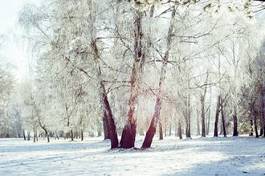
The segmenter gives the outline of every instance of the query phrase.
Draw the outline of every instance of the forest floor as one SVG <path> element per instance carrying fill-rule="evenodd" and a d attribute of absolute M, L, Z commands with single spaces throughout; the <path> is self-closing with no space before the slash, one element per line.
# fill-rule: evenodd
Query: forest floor
<path fill-rule="evenodd" d="M 222 176 L 229 175 L 233 176 L 242 175 L 246 176 L 253 175 L 265 175 L 265 138 L 258 139 L 250 137 L 206 138 L 200 138 L 179 140 L 174 137 L 169 137 L 161 141 L 155 140 L 152 148 L 144 151 L 140 150 L 109 150 L 109 141 L 102 141 L 102 138 L 91 138 L 87 139 L 83 142 L 78 141 L 72 142 L 65 140 L 61 140 L 57 141 L 53 140 L 49 144 L 44 141 L 39 141 L 37 144 L 30 141 L 23 141 L 23 139 L 0 139 L 0 176 L 45 176 L 49 175 L 56 176 L 77 176 L 84 175 L 89 176 L 106 175 L 117 176 L 121 175 L 130 176 L 159 175 L 164 176 L 168 175 L 185 176 Z M 136 145 L 140 146 L 142 140 L 138 140 Z"/>

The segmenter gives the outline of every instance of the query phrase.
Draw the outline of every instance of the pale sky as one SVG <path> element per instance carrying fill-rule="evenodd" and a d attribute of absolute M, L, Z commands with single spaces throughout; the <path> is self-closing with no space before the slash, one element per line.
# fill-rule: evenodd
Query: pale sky
<path fill-rule="evenodd" d="M 15 75 L 18 80 L 21 80 L 25 78 L 27 74 L 27 51 L 26 53 L 27 48 L 26 43 L 22 38 L 22 29 L 18 24 L 18 16 L 20 11 L 26 3 L 34 3 L 40 1 L 38 0 L 0 0 L 0 36 L 4 35 L 5 39 L 0 49 L 0 61 L 6 63 L 8 63 L 14 66 L 13 71 Z"/>
<path fill-rule="evenodd" d="M 1 21 L 0 28 L 0 33 L 3 33 L 13 29 L 14 23 L 15 23 L 17 19 L 17 15 L 19 11 L 23 6 L 24 3 L 25 5 L 26 0 L 0 0 L 1 5 L 0 10 L 0 23 Z"/>

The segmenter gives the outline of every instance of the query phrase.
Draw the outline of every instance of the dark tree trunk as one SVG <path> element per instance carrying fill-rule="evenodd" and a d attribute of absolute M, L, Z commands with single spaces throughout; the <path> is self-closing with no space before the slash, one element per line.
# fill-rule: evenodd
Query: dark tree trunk
<path fill-rule="evenodd" d="M 161 120 L 159 123 L 159 140 L 163 140 L 163 130 Z M 166 129 L 166 128 L 165 127 L 165 129 Z M 165 131 L 165 133 L 166 133 L 166 132 Z"/>
<path fill-rule="evenodd" d="M 202 124 L 201 122 L 202 126 L 202 131 L 201 135 L 202 137 L 206 137 L 206 132 L 205 125 L 206 127 L 205 122 L 205 113 L 204 102 L 204 98 L 205 98 L 202 94 L 201 99 L 201 120 Z"/>
<path fill-rule="evenodd" d="M 71 141 L 74 141 L 74 136 L 72 128 L 70 131 L 70 135 Z"/>
<path fill-rule="evenodd" d="M 237 123 L 237 114 L 235 111 L 235 114 L 233 116 L 233 122 L 234 126 L 233 131 L 233 136 L 238 136 Z"/>
<path fill-rule="evenodd" d="M 182 139 L 182 130 L 181 121 L 179 119 L 178 126 L 178 133 L 179 139 Z"/>
<path fill-rule="evenodd" d="M 208 70 L 207 73 L 205 83 L 204 91 L 200 98 L 201 104 L 201 115 L 202 131 L 202 137 L 206 137 L 206 124 L 205 120 L 206 122 L 205 117 L 205 99 L 207 90 L 208 76 Z"/>
<path fill-rule="evenodd" d="M 120 144 L 120 147 L 122 148 L 129 149 L 127 148 L 132 148 L 134 147 L 136 132 L 136 122 L 134 121 L 129 121 L 124 127 L 122 133 Z"/>
<path fill-rule="evenodd" d="M 108 131 L 109 132 L 107 120 L 108 119 L 106 113 L 105 109 L 104 111 L 103 116 L 103 126 L 104 136 L 104 140 L 109 139 L 110 139 L 109 135 Z"/>
<path fill-rule="evenodd" d="M 186 138 L 191 138 L 190 125 L 189 121 L 187 125 L 186 123 L 186 127 L 185 131 L 186 133 L 185 132 Z"/>
<path fill-rule="evenodd" d="M 185 98 L 185 108 L 183 112 L 183 114 L 185 122 L 185 132 L 186 138 L 191 138 L 191 112 L 190 99 L 190 95 L 187 95 Z"/>
<path fill-rule="evenodd" d="M 30 141 L 30 132 L 27 132 L 27 140 Z"/>
<path fill-rule="evenodd" d="M 221 100 L 220 96 L 220 94 L 217 99 L 216 113 L 215 116 L 214 131 L 214 137 L 218 137 L 218 123 L 219 119 L 220 107 L 220 98 Z"/>
<path fill-rule="evenodd" d="M 85 140 L 84 139 L 84 134 L 83 129 L 81 129 L 80 134 L 81 141 Z"/>
<path fill-rule="evenodd" d="M 226 128 L 226 124 L 224 110 L 224 102 L 222 99 L 221 107 L 221 111 L 222 121 L 223 133 L 224 137 L 227 137 Z"/>
<path fill-rule="evenodd" d="M 106 114 L 107 118 L 107 122 L 108 134 L 111 141 L 111 148 L 114 149 L 112 148 L 117 148 L 118 146 L 118 137 L 116 129 L 116 127 L 113 116 L 108 99 L 106 91 L 103 83 L 101 81 L 101 85 L 103 92 L 103 102 L 104 110 L 104 114 Z"/>
<path fill-rule="evenodd" d="M 152 118 L 151 123 L 145 137 L 143 144 L 142 143 L 142 148 L 150 148 L 152 143 L 152 141 L 156 131 L 156 127 L 159 120 L 160 113 L 161 109 L 161 97 L 160 98 L 159 94 L 161 95 L 161 92 L 159 92 L 157 97 L 155 107 L 155 113 L 154 113 Z"/>
<path fill-rule="evenodd" d="M 260 127 L 264 129 L 262 130 L 263 132 L 263 136 L 265 139 L 265 117 L 263 115 L 263 121 L 262 125 L 264 125 Z"/>
<path fill-rule="evenodd" d="M 264 88 L 262 88 L 261 93 L 261 107 L 262 105 L 261 110 L 261 114 L 262 112 L 260 121 L 261 123 L 261 128 L 260 132 L 261 131 L 260 135 L 262 136 L 262 134 L 264 138 L 265 136 L 265 99 L 264 90 L 265 92 Z"/>
<path fill-rule="evenodd" d="M 46 133 L 47 142 L 49 143 L 50 141 L 49 132 L 48 131 L 44 132 Z"/>
<path fill-rule="evenodd" d="M 145 136 L 144 143 L 143 141 L 142 148 L 146 149 L 144 148 L 149 148 L 151 147 L 152 139 L 153 141 L 153 136 L 154 136 L 156 132 L 156 129 L 155 124 L 158 122 L 153 122 L 158 119 L 152 118 L 152 120 L 148 130 Z"/>
<path fill-rule="evenodd" d="M 97 65 L 97 74 L 99 81 L 99 89 L 100 101 L 102 108 L 103 121 L 104 135 L 105 133 L 104 137 L 108 137 L 111 141 L 111 148 L 117 148 L 118 146 L 118 136 L 116 130 L 116 126 L 113 117 L 112 111 L 110 107 L 107 94 L 104 83 L 102 78 L 102 74 L 101 69 L 99 62 L 100 58 L 99 53 L 97 46 L 96 41 L 92 41 L 91 45 L 93 49 L 94 53 L 95 61 Z"/>
<path fill-rule="evenodd" d="M 34 130 L 33 142 L 36 143 L 34 142 L 38 141 L 37 132 L 38 131 Z"/>
<path fill-rule="evenodd" d="M 250 132 L 249 136 L 253 136 L 254 129 L 253 128 L 253 121 L 251 116 L 253 115 L 250 115 L 251 118 L 250 123 Z"/>
<path fill-rule="evenodd" d="M 259 136 L 258 130 L 257 119 L 257 114 L 254 109 L 254 115 L 253 113 L 254 117 L 253 115 L 254 121 L 254 129 L 256 138 L 260 137 Z"/>
<path fill-rule="evenodd" d="M 103 122 L 103 127 L 104 132 L 106 129 L 107 133 L 104 137 L 109 137 L 111 141 L 111 148 L 117 148 L 118 146 L 118 136 L 116 130 L 116 126 L 114 121 L 113 116 L 108 99 L 107 94 L 105 87 L 104 82 L 102 75 L 100 63 L 100 56 L 99 51 L 97 45 L 97 41 L 95 33 L 95 21 L 96 19 L 93 13 L 91 13 L 89 17 L 90 19 L 91 26 L 90 31 L 92 38 L 90 45 L 93 51 L 94 60 L 96 65 L 96 69 L 98 82 L 98 87 L 101 107 L 102 109 L 102 115 L 104 119 L 106 116 L 105 122 Z M 93 6 L 92 2 L 89 2 L 89 7 L 91 11 L 93 11 Z"/>
<path fill-rule="evenodd" d="M 23 137 L 26 142 L 26 136 L 24 128 L 23 130 Z"/>
<path fill-rule="evenodd" d="M 185 132 L 186 138 L 191 138 L 191 113 L 190 100 L 190 96 L 189 94 L 187 99 L 186 106 L 186 110 L 185 114 L 186 118 L 185 116 L 186 123 L 186 127 Z"/>
<path fill-rule="evenodd" d="M 140 75 L 143 65 L 144 61 L 144 54 L 142 44 L 143 35 L 142 28 L 142 17 L 143 13 L 138 10 L 136 10 L 134 22 L 134 62 L 132 70 L 130 83 L 131 85 L 131 93 L 129 101 L 129 104 L 128 119 L 122 133 L 120 144 L 121 149 L 122 148 L 133 148 L 135 144 L 136 128 L 136 119 L 135 110 L 138 98 L 139 91 L 139 87 Z"/>
<path fill-rule="evenodd" d="M 189 123 L 187 124 L 186 125 L 186 129 L 185 129 L 186 131 L 185 136 L 186 134 L 186 138 L 191 138 L 190 125 L 190 123 Z"/>
<path fill-rule="evenodd" d="M 162 66 L 160 72 L 159 88 L 158 93 L 156 97 L 155 111 L 153 115 L 152 120 L 146 135 L 144 141 L 142 145 L 142 148 L 150 148 L 152 143 L 152 141 L 156 131 L 157 124 L 160 120 L 160 113 L 162 106 L 162 89 L 165 81 L 166 75 L 166 69 L 169 57 L 169 53 L 171 46 L 173 29 L 174 19 L 176 12 L 176 5 L 174 5 L 171 15 L 170 24 L 167 35 L 167 42 L 166 40 L 167 49 L 163 58 Z"/>
<path fill-rule="evenodd" d="M 49 135 L 49 131 L 47 130 L 45 126 L 40 125 L 40 126 L 43 130 L 45 132 L 45 136 L 47 139 L 48 144 L 50 141 Z"/>
<path fill-rule="evenodd" d="M 45 133 L 46 139 L 47 137 L 47 142 L 49 143 L 50 142 L 49 133 L 49 132 L 45 125 L 43 124 L 42 123 L 39 116 L 38 117 L 38 121 L 39 125 L 43 130 Z"/>

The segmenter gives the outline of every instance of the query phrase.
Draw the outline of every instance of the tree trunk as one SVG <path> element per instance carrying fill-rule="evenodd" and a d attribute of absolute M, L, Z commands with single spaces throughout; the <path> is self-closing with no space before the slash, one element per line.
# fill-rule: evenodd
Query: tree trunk
<path fill-rule="evenodd" d="M 186 138 L 191 138 L 191 134 L 190 129 L 191 131 L 190 127 L 190 123 L 189 121 L 187 125 L 186 123 L 186 130 L 185 128 L 186 131 L 185 136 L 186 134 Z"/>
<path fill-rule="evenodd" d="M 255 110 L 254 111 L 253 117 L 254 119 L 254 125 L 255 135 L 257 139 L 259 136 L 258 130 L 257 119 L 257 114 Z"/>
<path fill-rule="evenodd" d="M 23 130 L 23 137 L 26 142 L 26 136 L 24 128 Z"/>
<path fill-rule="evenodd" d="M 202 131 L 201 135 L 202 137 L 206 137 L 205 121 L 205 113 L 204 102 L 204 98 L 205 98 L 202 94 L 201 99 L 201 120 L 202 124 L 201 122 L 202 126 Z"/>
<path fill-rule="evenodd" d="M 27 132 L 27 140 L 30 141 L 30 132 Z"/>
<path fill-rule="evenodd" d="M 170 121 L 169 128 L 169 136 L 173 135 L 172 134 L 172 125 Z"/>
<path fill-rule="evenodd" d="M 263 136 L 265 139 L 265 118 L 264 116 L 263 123 Z"/>
<path fill-rule="evenodd" d="M 238 123 L 237 112 L 237 108 L 235 105 L 234 109 L 233 120 L 233 136 L 238 136 Z"/>
<path fill-rule="evenodd" d="M 196 121 L 197 125 L 197 135 L 199 136 L 201 134 L 200 131 L 200 114 L 198 109 L 197 111 L 197 123 Z"/>
<path fill-rule="evenodd" d="M 84 139 L 84 134 L 83 129 L 81 129 L 80 134 L 81 141 L 85 140 Z"/>
<path fill-rule="evenodd" d="M 254 123 L 255 135 L 257 139 L 259 136 L 258 132 L 257 119 L 256 114 L 254 117 Z"/>
<path fill-rule="evenodd" d="M 41 128 L 42 128 L 45 133 L 45 136 L 47 139 L 48 144 L 50 142 L 49 133 L 45 126 L 43 125 L 40 124 L 42 123 L 39 123 Z"/>
<path fill-rule="evenodd" d="M 44 132 L 46 133 L 47 142 L 49 143 L 50 142 L 49 133 L 48 131 Z"/>
<path fill-rule="evenodd" d="M 219 119 L 220 107 L 220 98 L 221 100 L 220 96 L 220 94 L 217 99 L 216 113 L 215 116 L 214 131 L 214 137 L 218 137 L 218 123 Z"/>
<path fill-rule="evenodd" d="M 126 124 L 123 129 L 120 143 L 120 147 L 123 148 L 133 148 L 135 144 L 136 128 L 136 118 L 135 111 L 138 98 L 140 82 L 140 76 L 144 61 L 144 54 L 142 44 L 143 37 L 142 26 L 142 17 L 143 13 L 138 10 L 136 10 L 134 22 L 134 62 L 131 74 L 131 78 L 130 82 L 131 86 L 131 94 L 129 100 L 129 105 L 128 118 Z"/>
<path fill-rule="evenodd" d="M 70 135 L 71 141 L 74 141 L 74 136 L 72 128 L 70 131 Z"/>
<path fill-rule="evenodd" d="M 38 141 L 37 135 L 37 131 L 36 130 L 32 131 L 34 132 L 33 140 L 34 144 L 37 140 Z"/>
<path fill-rule="evenodd" d="M 163 58 L 163 62 L 161 68 L 160 73 L 159 88 L 158 93 L 156 97 L 155 111 L 152 118 L 151 123 L 145 137 L 143 144 L 142 143 L 142 148 L 150 148 L 156 131 L 157 124 L 160 120 L 160 113 L 162 106 L 162 93 L 163 85 L 165 81 L 166 75 L 166 69 L 169 57 L 169 52 L 171 48 L 172 37 L 174 20 L 175 15 L 176 11 L 176 6 L 174 5 L 171 16 L 169 30 L 168 28 L 167 41 L 167 49 Z"/>
<path fill-rule="evenodd" d="M 249 136 L 253 136 L 254 129 L 253 128 L 253 124 L 252 115 L 249 116 L 251 117 L 250 124 L 250 132 Z"/>
<path fill-rule="evenodd" d="M 265 136 L 265 102 L 264 98 L 265 100 L 264 91 L 264 87 L 261 91 L 261 97 L 262 103 L 261 101 L 262 108 L 261 106 L 262 110 L 261 113 L 262 111 L 262 113 L 260 121 L 261 123 L 261 132 L 263 133 L 259 134 L 262 136 L 262 134 L 264 138 Z"/>
<path fill-rule="evenodd" d="M 118 146 L 118 136 L 116 130 L 116 126 L 114 121 L 113 116 L 108 99 L 107 94 L 105 87 L 104 82 L 102 75 L 100 63 L 100 56 L 99 51 L 97 46 L 97 42 L 95 26 L 95 22 L 96 18 L 94 13 L 90 13 L 90 26 L 91 41 L 90 45 L 92 49 L 93 53 L 94 60 L 96 67 L 97 76 L 98 82 L 98 86 L 100 102 L 102 113 L 103 118 L 105 118 L 106 116 L 105 125 L 106 127 L 104 128 L 104 121 L 103 124 L 104 131 L 106 128 L 107 132 L 107 133 L 105 137 L 109 137 L 111 141 L 111 148 L 117 148 Z M 91 12 L 94 12 L 93 1 L 89 1 L 89 7 Z"/>
<path fill-rule="evenodd" d="M 101 68 L 99 62 L 100 58 L 96 43 L 96 41 L 92 41 L 91 45 L 93 49 L 95 62 L 97 66 L 97 75 L 99 82 L 98 81 L 99 87 L 99 89 L 100 103 L 102 107 L 102 113 L 104 122 L 103 120 L 104 135 L 106 131 L 106 133 L 105 137 L 109 137 L 111 141 L 111 148 L 117 148 L 118 146 L 118 136 L 116 130 L 116 126 L 113 117 L 112 111 L 109 103 L 107 94 L 103 80 L 102 75 Z"/>
<path fill-rule="evenodd" d="M 207 72 L 206 78 L 205 82 L 204 91 L 200 98 L 201 102 L 201 114 L 202 130 L 202 137 L 206 137 L 206 130 L 205 115 L 205 99 L 207 90 L 208 76 L 208 70 Z"/>
<path fill-rule="evenodd" d="M 181 121 L 179 119 L 178 126 L 178 133 L 179 139 L 182 139 L 182 132 Z"/>
<path fill-rule="evenodd" d="M 209 107 L 207 121 L 207 127 L 206 134 L 209 135 L 210 129 L 211 116 L 212 102 L 212 88 L 211 86 L 209 90 L 210 98 Z"/>
<path fill-rule="evenodd" d="M 188 123 L 187 125 L 186 123 L 186 127 L 185 131 L 186 133 L 185 132 L 186 138 L 191 138 L 190 125 L 190 123 Z"/>
<path fill-rule="evenodd" d="M 186 107 L 185 112 L 186 110 L 185 115 L 186 127 L 185 132 L 186 138 L 191 138 L 191 113 L 190 100 L 190 96 L 189 94 L 186 100 Z"/>
<path fill-rule="evenodd" d="M 110 139 L 108 131 L 109 131 L 108 128 L 107 118 L 106 111 L 104 111 L 103 116 L 103 126 L 104 136 L 104 140 L 109 139 Z"/>
<path fill-rule="evenodd" d="M 108 135 L 111 141 L 111 148 L 117 148 L 118 146 L 118 137 L 116 129 L 116 126 L 113 117 L 112 110 L 111 110 L 107 95 L 103 82 L 101 82 L 102 99 L 103 105 L 103 112 L 107 117 L 107 123 Z"/>
<path fill-rule="evenodd" d="M 221 102 L 221 113 L 222 121 L 223 133 L 224 137 L 227 137 L 226 128 L 225 116 L 224 111 L 224 102 L 225 101 L 221 100 L 222 104 Z"/>
<path fill-rule="evenodd" d="M 211 113 L 211 107 L 210 105 L 209 109 L 207 121 L 207 127 L 206 134 L 209 135 L 210 129 Z"/>
<path fill-rule="evenodd" d="M 159 123 L 159 140 L 163 140 L 163 130 L 161 120 Z M 165 127 L 165 129 L 166 129 L 166 128 Z"/>
<path fill-rule="evenodd" d="M 151 123 L 145 137 L 144 141 L 142 145 L 142 148 L 149 148 L 151 147 L 152 141 L 156 131 L 156 127 L 158 122 L 161 108 L 161 101 L 160 97 L 157 97 L 155 108 L 155 112 L 152 118 Z"/>

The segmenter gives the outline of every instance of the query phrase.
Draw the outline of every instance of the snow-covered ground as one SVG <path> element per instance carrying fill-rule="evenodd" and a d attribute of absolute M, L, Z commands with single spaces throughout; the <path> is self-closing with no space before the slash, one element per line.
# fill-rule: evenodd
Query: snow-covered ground
<path fill-rule="evenodd" d="M 74 176 L 85 175 L 89 176 L 100 175 L 108 175 L 117 176 L 121 175 L 128 176 L 160 175 L 195 176 L 201 175 L 202 176 L 247 175 L 265 175 L 265 139 L 258 139 L 247 137 L 231 138 L 198 138 L 190 140 L 179 140 L 173 137 L 169 137 L 162 141 L 155 140 L 153 148 L 145 151 L 139 150 L 109 150 L 109 145 L 108 141 L 104 141 L 100 138 L 90 138 L 83 142 L 71 142 L 63 140 L 59 141 L 53 141 L 48 144 L 44 141 L 36 143 L 25 141 L 21 139 L 0 139 L 0 176 L 44 176 L 48 175 L 55 176 Z M 141 140 L 138 140 L 137 145 L 141 145 Z"/>

